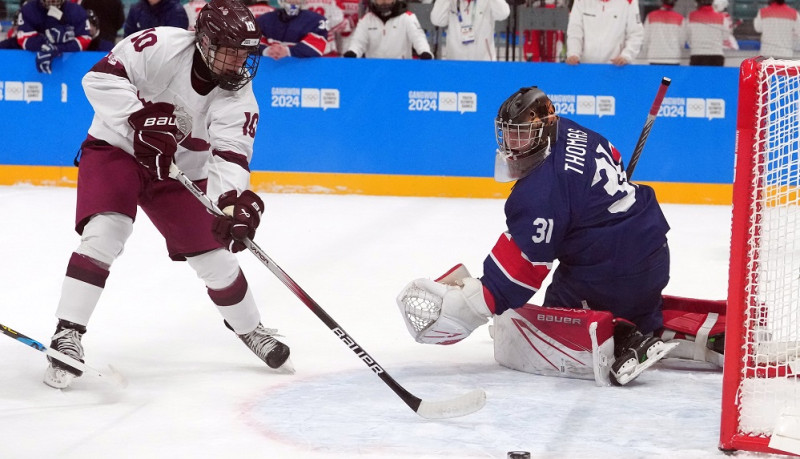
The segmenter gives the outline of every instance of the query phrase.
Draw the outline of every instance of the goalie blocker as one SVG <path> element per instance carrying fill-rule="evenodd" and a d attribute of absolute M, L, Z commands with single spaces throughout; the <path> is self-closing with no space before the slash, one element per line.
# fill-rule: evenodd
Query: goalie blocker
<path fill-rule="evenodd" d="M 631 324 L 623 319 L 615 319 L 610 312 L 585 309 L 543 307 L 527 304 L 494 317 L 494 325 L 490 330 L 494 339 L 495 361 L 508 368 L 535 374 L 593 380 L 603 387 L 612 383 L 627 384 L 644 370 L 669 354 L 671 361 L 693 362 L 687 367 L 697 365 L 721 367 L 721 354 L 724 342 L 725 302 L 664 296 L 664 328 L 653 338 L 640 337 L 635 361 L 614 363 L 623 355 L 618 350 L 615 358 L 615 331 L 619 342 L 631 339 L 626 330 Z M 458 265 L 437 280 L 418 279 L 408 284 L 396 298 L 408 330 L 417 342 L 431 344 L 453 344 L 463 339 L 494 315 L 490 295 L 488 302 L 481 281 L 471 277 L 464 265 Z M 622 364 L 634 366 L 623 370 L 619 368 Z"/>

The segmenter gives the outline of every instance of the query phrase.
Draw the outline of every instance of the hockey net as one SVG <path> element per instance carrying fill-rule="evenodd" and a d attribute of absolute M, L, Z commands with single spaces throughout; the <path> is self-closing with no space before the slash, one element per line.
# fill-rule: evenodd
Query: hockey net
<path fill-rule="evenodd" d="M 764 452 L 783 452 L 769 448 L 770 440 L 783 413 L 800 411 L 800 260 L 800 61 L 755 58 L 744 61 L 740 70 L 731 246 L 720 446 L 722 450 L 744 450 Z"/>

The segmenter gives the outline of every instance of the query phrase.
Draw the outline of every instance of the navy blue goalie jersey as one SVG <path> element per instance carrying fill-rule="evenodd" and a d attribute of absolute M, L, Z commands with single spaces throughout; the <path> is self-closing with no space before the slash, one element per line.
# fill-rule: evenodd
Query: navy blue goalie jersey
<path fill-rule="evenodd" d="M 494 297 L 496 314 L 524 305 L 539 288 L 557 259 L 559 274 L 584 283 L 613 286 L 617 280 L 638 274 L 650 268 L 648 258 L 665 247 L 669 226 L 657 202 L 653 188 L 628 182 L 619 151 L 603 136 L 568 119 L 560 118 L 556 142 L 546 160 L 527 176 L 517 181 L 505 205 L 507 232 L 502 236 L 484 263 L 483 284 Z M 608 292 L 611 297 L 626 292 Z M 563 307 L 581 307 L 563 303 Z"/>

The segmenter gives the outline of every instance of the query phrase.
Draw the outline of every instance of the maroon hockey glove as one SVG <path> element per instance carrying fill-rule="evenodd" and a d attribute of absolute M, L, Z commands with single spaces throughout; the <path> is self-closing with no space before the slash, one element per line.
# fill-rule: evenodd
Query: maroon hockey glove
<path fill-rule="evenodd" d="M 129 117 L 128 122 L 134 130 L 134 140 L 133 144 L 135 157 L 156 179 L 163 180 L 168 177 L 170 166 L 177 148 L 179 132 L 174 114 L 174 106 L 167 103 L 155 103 L 146 106 Z"/>
<path fill-rule="evenodd" d="M 218 200 L 218 206 L 227 215 L 215 217 L 212 229 L 215 239 L 230 251 L 235 253 L 243 250 L 247 247 L 243 243 L 244 238 L 253 239 L 264 209 L 264 202 L 253 191 L 245 190 L 239 197 L 234 189 L 222 194 Z M 227 214 L 232 211 L 231 216 Z"/>

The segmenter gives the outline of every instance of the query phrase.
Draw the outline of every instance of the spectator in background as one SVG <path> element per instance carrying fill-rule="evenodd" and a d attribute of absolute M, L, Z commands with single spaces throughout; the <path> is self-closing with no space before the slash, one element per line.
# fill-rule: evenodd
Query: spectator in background
<path fill-rule="evenodd" d="M 797 10 L 785 4 L 785 0 L 772 0 L 767 7 L 761 8 L 754 19 L 753 25 L 756 32 L 762 33 L 761 40 L 761 55 L 776 58 L 793 58 L 793 44 L 800 36 L 800 16 Z"/>
<path fill-rule="evenodd" d="M 344 12 L 341 0 L 306 0 L 304 4 L 303 8 L 313 11 L 325 17 L 327 21 L 328 33 L 328 42 L 323 55 L 327 57 L 335 57 L 340 55 L 339 49 L 345 49 L 339 47 L 342 32 L 346 30 L 347 24 L 344 18 Z"/>
<path fill-rule="evenodd" d="M 697 0 L 698 7 L 688 15 L 688 38 L 690 49 L 690 65 L 723 66 L 725 61 L 723 50 L 723 43 L 730 33 L 730 20 L 724 15 L 714 10 L 712 6 L 712 0 Z"/>
<path fill-rule="evenodd" d="M 523 30 L 523 56 L 525 61 L 532 62 L 558 62 L 564 58 L 564 42 L 565 36 L 563 30 Z M 525 0 L 525 7 L 544 8 L 560 8 L 565 6 L 565 0 Z"/>
<path fill-rule="evenodd" d="M 89 26 L 90 37 L 91 35 L 92 39 L 87 48 L 90 51 L 105 51 L 107 52 L 112 50 L 116 42 L 104 39 L 100 34 L 100 24 L 96 14 L 95 14 L 93 10 L 86 10 Z"/>
<path fill-rule="evenodd" d="M 191 0 L 183 6 L 186 12 L 188 20 L 188 30 L 193 31 L 195 30 L 195 24 L 197 16 L 200 10 L 204 7 L 208 0 Z"/>
<path fill-rule="evenodd" d="M 18 45 L 23 49 L 36 52 L 36 68 L 40 73 L 52 73 L 52 60 L 66 52 L 73 52 L 86 50 L 91 40 L 87 24 L 87 18 L 85 10 L 75 3 L 58 0 L 29 0 L 20 9 L 20 13 L 17 32 Z"/>
<path fill-rule="evenodd" d="M 20 15 L 21 13 L 18 11 L 13 22 L 11 26 L 7 32 L 3 32 L 0 42 L 0 49 L 21 49 L 16 37 Z"/>
<path fill-rule="evenodd" d="M 280 8 L 272 12 L 261 15 L 256 21 L 262 32 L 261 43 L 263 47 L 262 54 L 277 60 L 286 57 L 320 57 L 324 52 L 327 45 L 327 21 L 323 16 L 312 11 L 302 9 L 303 0 L 279 0 Z"/>
<path fill-rule="evenodd" d="M 640 52 L 644 34 L 639 14 L 638 0 L 575 0 L 569 16 L 567 31 L 567 63 L 573 65 L 581 63 L 610 63 L 621 66 L 630 63 Z"/>
<path fill-rule="evenodd" d="M 673 10 L 676 0 L 662 0 L 662 6 L 657 10 L 650 12 L 647 16 L 644 23 L 644 29 L 643 52 L 650 64 L 673 65 L 679 65 L 683 48 L 686 43 L 687 36 L 686 19 L 680 14 Z"/>
<path fill-rule="evenodd" d="M 257 18 L 264 14 L 274 11 L 276 9 L 270 5 L 268 1 L 256 0 L 249 0 L 245 2 L 247 7 L 253 14 L 255 18 Z"/>
<path fill-rule="evenodd" d="M 447 27 L 446 38 L 445 59 L 456 60 L 493 61 L 497 59 L 496 47 L 494 39 L 495 29 L 495 22 L 506 19 L 510 13 L 510 8 L 506 0 L 435 0 L 430 17 L 431 22 L 436 26 Z"/>
<path fill-rule="evenodd" d="M 339 48 L 344 50 L 348 49 L 350 38 L 356 27 L 359 20 L 362 15 L 361 12 L 365 13 L 363 5 L 360 0 L 341 0 L 344 17 L 344 25 L 337 35 L 337 45 Z M 426 0 L 426 3 L 430 3 L 431 0 Z"/>
<path fill-rule="evenodd" d="M 397 0 L 370 0 L 368 7 L 370 11 L 361 18 L 349 42 L 349 49 L 345 52 L 344 57 L 358 57 L 400 59 L 412 59 L 412 46 L 421 59 L 429 59 L 433 58 L 427 38 L 415 14 L 407 10 L 405 2 Z"/>
<path fill-rule="evenodd" d="M 186 29 L 188 29 L 188 17 L 184 9 L 179 0 L 139 0 L 139 2 L 132 5 L 128 13 L 124 26 L 124 36 L 126 37 L 136 32 L 150 28 L 161 26 L 171 26 Z"/>
<path fill-rule="evenodd" d="M 731 16 L 727 11 L 729 3 L 728 0 L 712 0 L 712 6 L 715 11 L 722 14 L 727 19 L 729 27 L 727 36 L 723 42 L 723 48 L 726 49 L 739 50 L 738 42 L 734 35 L 734 30 L 742 21 L 740 18 L 735 25 L 733 22 Z"/>
<path fill-rule="evenodd" d="M 125 22 L 125 11 L 121 0 L 82 0 L 78 3 L 86 10 L 92 10 L 95 14 L 99 24 L 99 38 L 112 43 L 116 43 L 117 37 Z"/>

